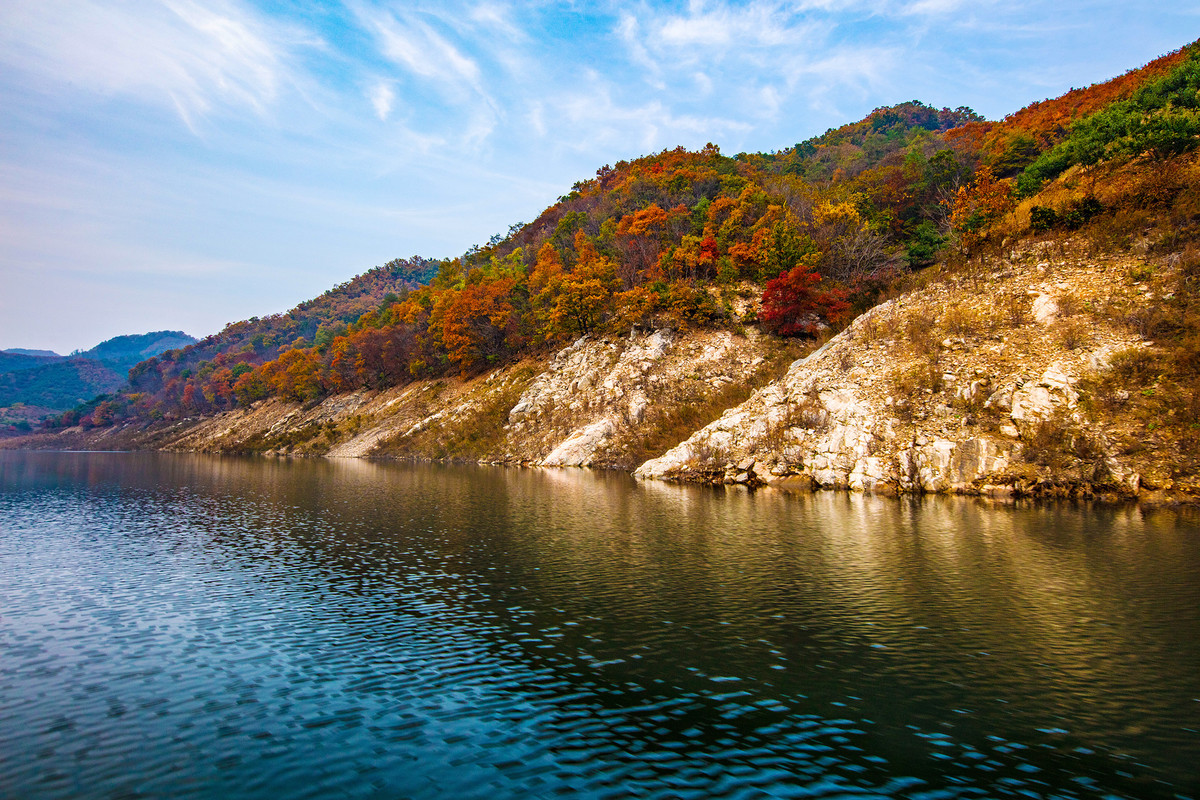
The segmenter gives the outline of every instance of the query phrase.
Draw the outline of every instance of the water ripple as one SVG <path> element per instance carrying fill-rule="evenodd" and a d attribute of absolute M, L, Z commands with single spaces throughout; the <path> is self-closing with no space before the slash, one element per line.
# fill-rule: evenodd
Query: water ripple
<path fill-rule="evenodd" d="M 1200 524 L 1187 515 L 1057 507 L 993 509 L 971 501 L 904 502 L 829 496 L 803 498 L 636 484 L 616 475 L 120 454 L 0 454 L 0 795 L 16 797 L 509 797 L 820 798 L 1198 797 L 1200 736 Z"/>

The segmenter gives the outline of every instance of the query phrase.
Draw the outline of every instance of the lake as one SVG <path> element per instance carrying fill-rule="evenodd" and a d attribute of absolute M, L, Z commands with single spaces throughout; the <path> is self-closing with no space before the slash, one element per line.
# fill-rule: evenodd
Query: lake
<path fill-rule="evenodd" d="M 241 459 L 161 454 L 0 452 L 0 796 L 15 798 L 701 798 L 810 797 L 999 798 L 1200 798 L 1200 518 L 1195 512 L 1064 505 L 1008 506 L 961 498 L 889 499 L 827 493 L 805 496 L 636 482 L 620 473 L 310 460 Z"/>

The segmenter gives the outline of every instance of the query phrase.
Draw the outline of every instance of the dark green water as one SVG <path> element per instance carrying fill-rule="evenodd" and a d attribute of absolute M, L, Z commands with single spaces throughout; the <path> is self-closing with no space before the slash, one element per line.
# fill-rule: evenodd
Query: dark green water
<path fill-rule="evenodd" d="M 120 454 L 0 453 L 0 796 L 8 798 L 445 798 L 668 797 L 1145 798 L 1200 797 L 1200 524 L 1195 514 L 1068 507 L 999 508 L 968 500 L 901 501 L 826 494 L 802 497 L 636 483 L 618 474 Z"/>

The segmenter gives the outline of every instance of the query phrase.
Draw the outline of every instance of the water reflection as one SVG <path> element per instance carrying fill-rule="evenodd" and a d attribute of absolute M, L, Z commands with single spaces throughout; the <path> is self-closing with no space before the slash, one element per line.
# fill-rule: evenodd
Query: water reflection
<path fill-rule="evenodd" d="M 1194 794 L 1200 664 L 1200 528 L 1192 516 L 1121 509 L 1002 507 L 961 499 L 896 500 L 829 494 L 806 496 L 646 484 L 612 473 L 155 455 L 0 453 L 0 597 L 0 708 L 0 794 L 27 797 L 168 795 L 449 797 L 606 796 L 721 797 L 802 795 L 1148 797 Z"/>

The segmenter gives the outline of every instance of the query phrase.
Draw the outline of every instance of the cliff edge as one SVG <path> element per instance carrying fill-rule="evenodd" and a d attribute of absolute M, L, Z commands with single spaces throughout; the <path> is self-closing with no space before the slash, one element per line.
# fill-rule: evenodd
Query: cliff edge
<path fill-rule="evenodd" d="M 805 488 L 833 488 L 889 493 L 946 492 L 1000 496 L 1196 499 L 1200 494 L 1196 473 L 1179 475 L 1185 441 L 1145 441 L 1144 408 L 1130 401 L 1131 393 L 1154 394 L 1154 386 L 1133 385 L 1137 366 L 1157 345 L 1138 333 L 1130 319 L 1169 284 L 1173 258 L 1155 267 L 1161 281 L 1149 283 L 1143 257 L 1066 255 L 1059 243 L 1042 243 L 984 269 L 946 273 L 937 282 L 873 307 L 812 355 L 794 362 L 786 374 L 664 454 L 641 465 L 634 473 L 640 478 Z"/>

